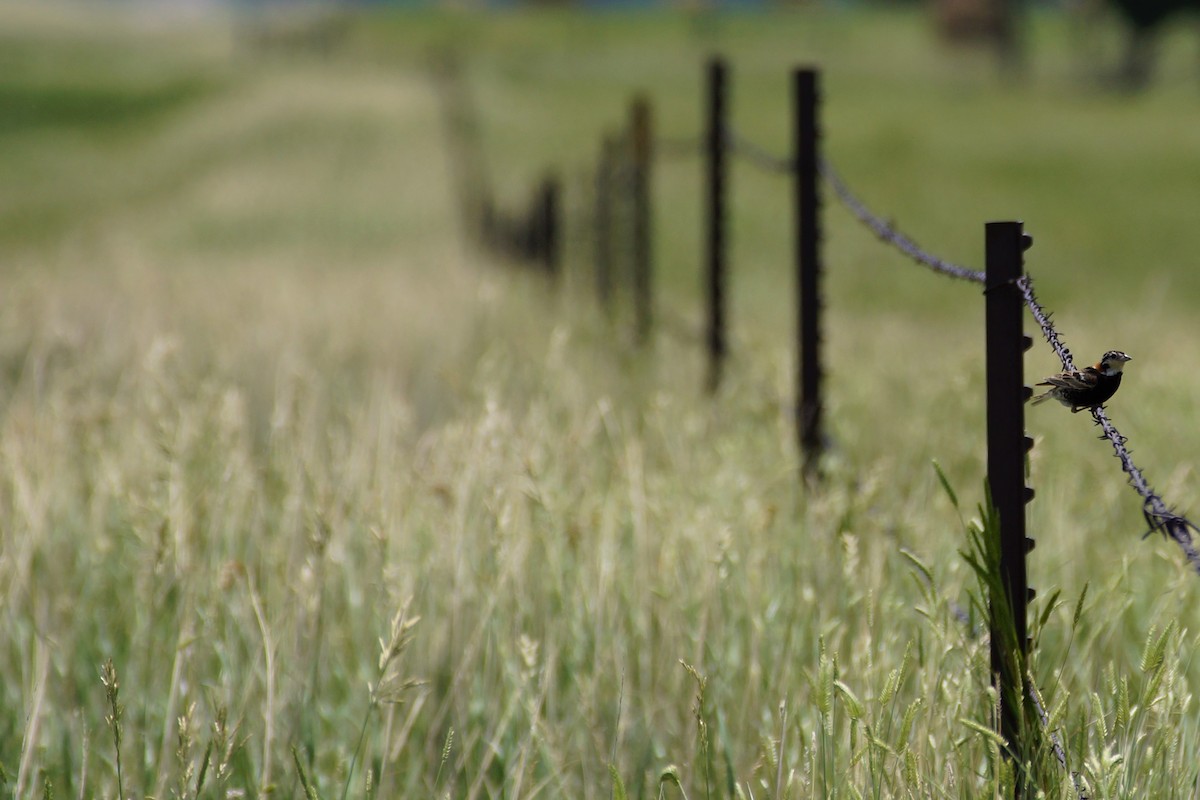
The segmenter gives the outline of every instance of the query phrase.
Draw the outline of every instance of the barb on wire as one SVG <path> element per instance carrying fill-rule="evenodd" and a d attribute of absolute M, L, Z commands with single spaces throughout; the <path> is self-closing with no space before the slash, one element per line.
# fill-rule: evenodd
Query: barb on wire
<path fill-rule="evenodd" d="M 1149 528 L 1147 535 L 1156 531 L 1173 540 L 1181 547 L 1190 566 L 1200 575 L 1200 553 L 1195 546 L 1191 531 L 1200 529 L 1185 517 L 1174 512 L 1149 485 L 1141 471 L 1133 461 L 1127 445 L 1127 438 L 1115 428 L 1102 407 L 1091 409 L 1094 422 L 1104 431 L 1100 437 L 1109 441 L 1127 476 L 1128 482 L 1143 499 L 1143 515 Z M 1028 308 L 1041 329 L 1044 337 L 1061 361 L 1065 371 L 1075 370 L 1071 353 L 1062 340 L 1051 319 L 1052 315 L 1043 308 L 1037 300 L 1033 288 L 1032 279 L 1027 273 L 1016 282 L 1023 294 Z"/>
<path fill-rule="evenodd" d="M 1200 527 L 1168 506 L 1148 484 L 1139 468 L 1134 464 L 1127 446 L 1127 439 L 1114 427 L 1102 407 L 1091 410 L 1095 423 L 1104 431 L 1100 438 L 1109 440 L 1130 484 L 1143 500 L 1143 515 L 1149 527 L 1148 533 L 1159 532 L 1179 545 L 1193 570 L 1200 575 L 1200 555 L 1192 536 L 1192 531 L 1200 532 Z M 979 283 L 986 281 L 984 273 L 947 262 L 924 251 L 895 227 L 866 208 L 849 190 L 827 160 L 821 159 L 819 169 L 839 198 L 857 218 L 874 232 L 881 240 L 894 246 L 914 260 L 940 273 Z M 1052 322 L 1052 314 L 1043 308 L 1036 297 L 1031 276 L 1025 274 L 1016 281 L 1027 306 L 1042 332 L 1043 336 L 1060 360 L 1064 370 L 1075 371 L 1072 355 Z"/>
<path fill-rule="evenodd" d="M 1048 733 L 1053 753 L 1061 768 L 1070 773 L 1076 794 L 1080 800 L 1089 800 L 1089 796 L 1080 773 L 1069 770 L 1066 753 L 1058 734 L 1048 728 L 1049 718 L 1044 706 L 1040 693 L 1036 686 L 1032 673 L 1028 673 L 1027 676 L 1029 696 L 1036 710 L 1043 729 Z"/>
<path fill-rule="evenodd" d="M 1060 360 L 1064 371 L 1074 371 L 1075 368 L 1070 350 L 1066 347 L 1052 323 L 1052 314 L 1046 311 L 1037 300 L 1033 289 L 1032 278 L 1026 273 L 1017 282 L 1029 310 L 1041 329 L 1044 337 Z"/>
<path fill-rule="evenodd" d="M 853 215 L 874 232 L 879 239 L 895 247 L 915 261 L 935 271 L 949 276 L 982 284 L 985 280 L 985 274 L 981 271 L 975 270 L 946 261 L 923 250 L 913 240 L 897 229 L 892 224 L 873 213 L 856 198 L 827 160 L 823 158 L 819 162 L 819 170 L 841 201 Z"/>
<path fill-rule="evenodd" d="M 1113 425 L 1103 408 L 1093 408 L 1092 413 L 1095 423 L 1104 431 L 1100 438 L 1109 440 L 1113 447 L 1114 454 L 1120 461 L 1129 483 L 1143 498 L 1143 516 L 1149 528 L 1145 536 L 1157 531 L 1176 542 L 1183 550 L 1191 567 L 1200 575 L 1200 554 L 1197 550 L 1191 534 L 1193 530 L 1200 531 L 1195 524 L 1169 507 L 1149 485 L 1141 471 L 1132 460 L 1127 444 L 1127 440 Z"/>
<path fill-rule="evenodd" d="M 724 132 L 725 148 L 730 152 L 745 158 L 764 171 L 772 172 L 789 173 L 795 171 L 795 162 L 793 158 L 776 156 L 765 148 L 743 137 L 734 129 L 726 128 Z"/>

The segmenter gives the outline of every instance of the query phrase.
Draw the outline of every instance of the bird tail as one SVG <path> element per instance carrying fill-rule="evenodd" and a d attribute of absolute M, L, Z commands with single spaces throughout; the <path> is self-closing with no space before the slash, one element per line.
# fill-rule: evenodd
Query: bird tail
<path fill-rule="evenodd" d="M 1052 389 L 1032 398 L 1031 405 L 1036 405 L 1044 402 L 1054 396 L 1053 390 Z"/>

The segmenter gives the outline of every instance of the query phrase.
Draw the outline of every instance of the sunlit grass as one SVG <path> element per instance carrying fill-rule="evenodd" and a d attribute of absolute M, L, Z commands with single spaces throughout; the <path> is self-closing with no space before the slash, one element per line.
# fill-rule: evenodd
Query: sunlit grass
<path fill-rule="evenodd" d="M 461 243 L 425 60 L 432 45 L 472 44 L 468 62 L 500 195 L 517 198 L 549 162 L 564 169 L 577 211 L 600 131 L 620 122 L 630 89 L 649 88 L 667 134 L 696 130 L 699 59 L 717 46 L 733 55 L 738 123 L 771 148 L 786 143 L 786 68 L 799 59 L 828 63 L 828 147 L 856 188 L 934 249 L 978 266 L 984 219 L 1021 213 L 1038 239 L 1028 263 L 1080 361 L 1119 346 L 1136 358 L 1111 411 L 1155 486 L 1187 509 L 1194 484 L 1189 365 L 1199 358 L 1191 307 L 1190 228 L 1178 219 L 1191 180 L 1186 132 L 1194 114 L 1176 81 L 1137 101 L 1071 89 L 1073 63 L 1057 21 L 1039 20 L 1048 65 L 1030 85 L 998 87 L 986 61 L 934 48 L 918 15 L 859 11 L 751 17 L 407 16 L 358 19 L 335 55 L 242 53 L 217 23 L 184 37 L 176 27 L 105 25 L 88 34 L 26 11 L 19 98 L 41 86 L 88 85 L 145 99 L 147 62 L 206 87 L 151 110 L 123 107 L 145 124 L 77 126 L 67 105 L 0 130 L 0 171 L 0 226 L 9 256 L 0 303 L 0 710 L 0 767 L 17 796 L 599 797 L 990 797 L 1013 781 L 993 734 L 988 647 L 964 551 L 983 491 L 982 307 L 978 290 L 920 273 L 829 209 L 829 422 L 834 445 L 823 486 L 803 486 L 792 442 L 787 183 L 740 168 L 735 176 L 733 357 L 723 391 L 705 398 L 697 340 L 697 171 L 689 161 L 660 164 L 657 215 L 664 332 L 646 353 L 634 352 L 623 318 L 609 324 L 590 303 L 586 243 L 573 237 L 563 292 L 502 268 Z M 1030 408 L 1034 611 L 1039 622 L 1033 672 L 1069 766 L 1037 765 L 1046 797 L 1074 797 L 1073 771 L 1096 797 L 1191 796 L 1196 777 L 1194 582 L 1172 545 L 1143 533 L 1138 501 L 1084 415 Z M 101 54 L 73 68 L 29 56 L 83 41 Z M 1040 345 L 1028 356 L 1031 379 L 1057 367 Z M 956 507 L 930 465 L 937 460 L 959 500 Z"/>

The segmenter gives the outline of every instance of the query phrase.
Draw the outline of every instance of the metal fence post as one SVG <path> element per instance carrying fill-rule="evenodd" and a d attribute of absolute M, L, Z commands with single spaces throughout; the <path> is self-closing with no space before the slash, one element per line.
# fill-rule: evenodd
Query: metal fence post
<path fill-rule="evenodd" d="M 713 394 L 720 386 L 727 349 L 725 324 L 726 286 L 726 224 L 725 201 L 727 177 L 725 139 L 727 106 L 726 102 L 727 68 L 724 59 L 712 58 L 707 67 L 707 127 L 705 137 L 706 163 L 707 281 L 708 319 L 707 339 L 708 355 L 707 390 Z"/>
<path fill-rule="evenodd" d="M 1034 592 L 1027 586 L 1026 555 L 1033 543 L 1027 538 L 1025 506 L 1034 494 L 1025 484 L 1026 454 L 1031 442 L 1024 433 L 1024 404 L 1032 392 L 1024 384 L 1024 353 L 1032 343 L 1023 333 L 1024 297 L 1017 282 L 1023 274 L 1023 251 L 1033 243 L 1020 222 L 992 222 L 986 224 L 986 329 L 987 473 L 992 502 L 999 515 L 999 566 L 1004 592 L 991 598 L 991 663 L 1000 701 L 1000 731 L 1018 762 L 1017 798 L 1025 795 L 1026 776 L 1022 767 L 1033 743 L 1028 741 L 1033 711 L 1026 687 L 1025 670 L 1029 653 L 1027 609 Z"/>
<path fill-rule="evenodd" d="M 560 184 L 558 178 L 552 175 L 544 179 L 539 190 L 537 215 L 540 231 L 538 253 L 543 269 L 551 280 L 558 280 L 561 255 L 560 194 Z"/>
<path fill-rule="evenodd" d="M 635 333 L 637 343 L 644 346 L 649 340 L 653 322 L 653 277 L 652 273 L 650 181 L 652 150 L 652 124 L 650 104 L 646 96 L 638 96 L 633 101 L 630 114 L 630 128 L 632 164 L 631 175 L 633 275 L 636 326 Z"/>
<path fill-rule="evenodd" d="M 798 334 L 797 371 L 798 386 L 796 413 L 797 433 L 805 475 L 818 475 L 819 460 L 824 447 L 820 318 L 822 305 L 820 296 L 821 250 L 819 179 L 818 168 L 818 72 L 813 69 L 800 69 L 793 72 L 795 187 Z"/>
<path fill-rule="evenodd" d="M 595 179 L 594 249 L 596 290 L 599 303 L 606 314 L 612 315 L 613 283 L 612 270 L 613 238 L 613 181 L 617 158 L 617 146 L 615 137 L 606 134 L 602 141 Z"/>

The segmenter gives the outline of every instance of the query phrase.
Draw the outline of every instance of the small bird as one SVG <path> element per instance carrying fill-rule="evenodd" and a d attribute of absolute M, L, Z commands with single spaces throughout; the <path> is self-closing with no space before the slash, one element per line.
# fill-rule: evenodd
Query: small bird
<path fill-rule="evenodd" d="M 1037 385 L 1052 387 L 1043 393 L 1032 399 L 1034 405 L 1052 398 L 1071 408 L 1072 413 L 1100 406 L 1114 395 L 1121 383 L 1124 364 L 1133 359 L 1124 352 L 1112 350 L 1105 353 L 1097 364 L 1079 370 L 1067 371 L 1048 377 Z"/>

